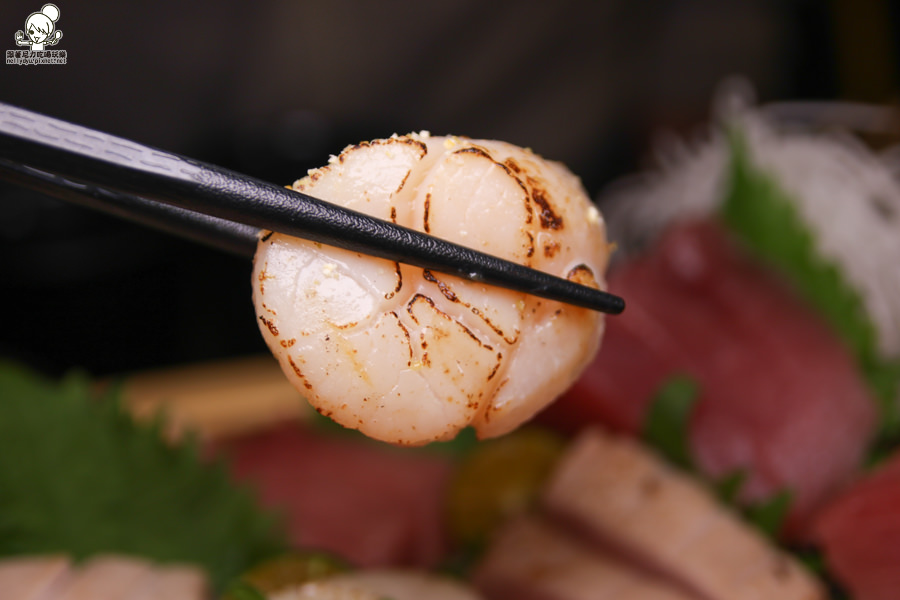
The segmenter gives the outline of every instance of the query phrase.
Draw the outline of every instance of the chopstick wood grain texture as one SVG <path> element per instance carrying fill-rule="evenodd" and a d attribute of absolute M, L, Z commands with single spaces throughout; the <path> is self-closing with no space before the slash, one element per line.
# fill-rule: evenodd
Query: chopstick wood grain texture
<path fill-rule="evenodd" d="M 331 204 L 304 194 L 208 164 L 12 106 L 0 104 L 0 157 L 69 179 L 174 206 L 261 229 L 267 229 L 317 242 L 527 293 L 612 314 L 621 313 L 625 302 L 619 297 L 409 229 Z"/>

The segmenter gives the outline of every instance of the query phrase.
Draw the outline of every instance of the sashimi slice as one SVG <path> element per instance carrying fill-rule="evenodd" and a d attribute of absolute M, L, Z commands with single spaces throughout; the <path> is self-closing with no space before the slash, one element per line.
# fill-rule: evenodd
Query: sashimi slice
<path fill-rule="evenodd" d="M 877 471 L 855 483 L 824 509 L 816 520 L 816 533 L 821 543 L 829 569 L 849 590 L 855 600 L 895 600 L 900 592 L 900 453 Z"/>
<path fill-rule="evenodd" d="M 821 501 L 834 493 L 859 466 L 875 422 L 875 405 L 849 354 L 823 322 L 786 285 L 759 265 L 743 257 L 722 231 L 706 222 L 688 226 L 670 244 L 690 245 L 709 262 L 711 272 L 727 272 L 731 275 L 711 280 L 702 289 L 733 330 L 743 352 L 736 371 L 729 378 L 727 370 L 710 371 L 705 378 L 706 392 L 713 400 L 700 405 L 693 424 L 692 440 L 697 458 L 705 472 L 722 476 L 741 462 L 722 460 L 730 446 L 737 446 L 740 453 L 743 438 L 753 439 L 754 459 L 752 463 L 757 478 L 748 483 L 749 498 L 760 499 L 781 487 L 793 490 L 795 515 L 811 513 Z M 724 418 L 739 429 L 726 436 L 719 422 Z M 736 382 L 742 390 L 735 394 Z"/>
<path fill-rule="evenodd" d="M 291 541 L 298 547 L 318 549 L 334 553 L 359 566 L 432 566 L 443 554 L 447 544 L 442 525 L 442 500 L 451 470 L 450 462 L 436 456 L 411 455 L 382 444 L 335 435 L 317 433 L 297 425 L 289 425 L 235 441 L 226 448 L 235 477 L 256 487 L 263 504 L 285 513 Z"/>
<path fill-rule="evenodd" d="M 876 424 L 876 405 L 847 350 L 819 317 L 800 300 L 786 283 L 745 255 L 720 226 L 708 220 L 671 227 L 647 254 L 622 265 L 610 274 L 610 290 L 626 299 L 629 308 L 621 315 L 609 320 L 604 343 L 593 364 L 577 383 L 541 417 L 544 422 L 572 431 L 594 421 L 628 433 L 640 432 L 654 392 L 673 376 L 687 373 L 699 383 L 700 397 L 691 416 L 689 446 L 700 470 L 715 479 L 740 471 L 747 472 L 742 498 L 746 501 L 759 501 L 787 489 L 793 494 L 789 533 L 800 536 L 806 531 L 807 517 L 852 476 L 859 466 Z"/>
<path fill-rule="evenodd" d="M 99 556 L 77 565 L 66 555 L 14 557 L 0 561 L 0 600 L 155 600 L 161 598 L 168 600 L 203 600 L 209 593 L 206 576 L 199 567 L 187 565 L 157 565 L 140 558 L 115 555 Z"/>
<path fill-rule="evenodd" d="M 156 567 L 146 576 L 140 580 L 134 594 L 130 598 L 134 600 L 201 600 L 210 596 L 206 578 L 200 569 L 192 566 L 165 565 Z"/>
<path fill-rule="evenodd" d="M 644 447 L 627 438 L 592 429 L 581 434 L 559 464 L 545 490 L 542 503 L 546 512 L 572 532 L 576 532 L 590 543 L 613 550 L 648 572 L 664 578 L 708 600 L 804 600 L 825 599 L 824 591 L 814 577 L 789 556 L 771 545 L 760 533 L 718 504 L 714 496 L 689 476 L 669 466 Z"/>
<path fill-rule="evenodd" d="M 8 559 L 0 561 L 0 598 L 6 598 L 18 600 L 44 600 L 53 588 L 68 572 L 70 568 L 70 561 L 64 556 L 28 556 Z"/>
<path fill-rule="evenodd" d="M 507 524 L 500 530 L 476 571 L 474 578 L 475 584 L 487 598 L 531 600 L 691 600 L 697 598 L 607 553 L 593 549 L 564 534 L 543 518 L 528 515 Z"/>
<path fill-rule="evenodd" d="M 138 582 L 149 574 L 152 568 L 150 564 L 141 560 L 116 556 L 100 556 L 90 560 L 75 570 L 71 578 L 62 589 L 52 596 L 53 600 L 96 600 L 117 599 L 126 600 L 138 591 Z"/>
<path fill-rule="evenodd" d="M 538 417 L 541 422 L 567 433 L 574 433 L 587 424 L 600 423 L 615 430 L 630 433 L 639 433 L 650 400 L 667 374 L 678 371 L 677 348 L 657 322 L 653 321 L 640 304 L 629 299 L 625 313 L 607 321 L 608 325 L 601 348 L 602 362 L 599 355 L 567 392 Z"/>

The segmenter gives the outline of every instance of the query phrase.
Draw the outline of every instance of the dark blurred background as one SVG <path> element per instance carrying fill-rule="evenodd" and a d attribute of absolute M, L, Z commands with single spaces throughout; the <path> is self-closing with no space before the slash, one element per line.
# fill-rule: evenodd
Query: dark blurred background
<path fill-rule="evenodd" d="M 568 164 L 594 196 L 610 180 L 639 168 L 658 130 L 687 134 L 707 122 L 711 98 L 723 78 L 741 74 L 754 86 L 759 100 L 834 99 L 888 103 L 897 101 L 900 11 L 889 0 L 751 0 L 535 1 L 374 2 L 265 0 L 176 2 L 172 0 L 111 2 L 57 0 L 66 65 L 0 65 L 0 100 L 287 185 L 352 142 L 420 130 L 508 140 Z M 263 351 L 250 300 L 250 262 L 42 197 L 0 182 L 0 357 L 18 359 L 53 374 L 78 366 L 98 375 Z M 3 0 L 0 17 L 0 50 L 16 50 L 14 35 L 43 1 Z"/>

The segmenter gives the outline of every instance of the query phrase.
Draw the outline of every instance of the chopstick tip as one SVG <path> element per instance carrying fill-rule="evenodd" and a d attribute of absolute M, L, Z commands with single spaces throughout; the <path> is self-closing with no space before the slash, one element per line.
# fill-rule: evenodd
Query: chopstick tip
<path fill-rule="evenodd" d="M 622 313 L 625 309 L 626 304 L 624 299 L 618 296 L 608 294 L 608 303 L 605 312 L 612 315 L 617 315 Z"/>

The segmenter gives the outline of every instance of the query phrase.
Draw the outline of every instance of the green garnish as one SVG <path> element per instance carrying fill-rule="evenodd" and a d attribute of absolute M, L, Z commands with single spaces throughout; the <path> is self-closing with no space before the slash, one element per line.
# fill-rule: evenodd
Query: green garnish
<path fill-rule="evenodd" d="M 73 375 L 56 384 L 16 365 L 0 363 L 0 556 L 34 553 L 65 553 L 76 559 L 112 552 L 135 555 L 160 562 L 183 562 L 199 565 L 207 571 L 216 590 L 251 565 L 284 549 L 285 541 L 275 530 L 276 520 L 258 508 L 250 494 L 232 483 L 222 464 L 201 459 L 196 443 L 189 441 L 173 445 L 163 439 L 161 420 L 149 425 L 138 424 L 122 410 L 113 392 L 102 397 L 93 392 L 87 377 Z"/>
<path fill-rule="evenodd" d="M 659 451 L 671 462 L 685 469 L 693 468 L 693 464 L 688 443 L 689 437 L 689 420 L 691 411 L 698 398 L 698 384 L 688 376 L 674 376 L 665 382 L 653 397 L 644 422 L 643 436 L 644 440 Z"/>
<path fill-rule="evenodd" d="M 877 355 L 877 330 L 867 314 L 860 295 L 845 279 L 837 266 L 823 259 L 817 252 L 813 235 L 803 221 L 790 197 L 772 176 L 754 165 L 746 143 L 740 132 L 732 130 L 730 137 L 731 156 L 730 169 L 730 183 L 721 212 L 729 228 L 760 257 L 786 274 L 794 283 L 801 294 L 823 315 L 852 351 L 865 378 L 879 401 L 883 436 L 894 438 L 900 435 L 900 414 L 896 401 L 900 383 L 900 363 L 886 362 Z"/>
<path fill-rule="evenodd" d="M 784 490 L 759 503 L 747 505 L 744 510 L 745 518 L 770 537 L 776 539 L 789 512 L 792 500 L 792 495 L 788 490 Z"/>
<path fill-rule="evenodd" d="M 739 493 L 747 478 L 747 474 L 745 470 L 737 470 L 712 483 L 716 494 L 723 503 L 731 505 L 736 504 Z"/>

